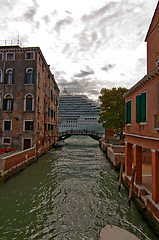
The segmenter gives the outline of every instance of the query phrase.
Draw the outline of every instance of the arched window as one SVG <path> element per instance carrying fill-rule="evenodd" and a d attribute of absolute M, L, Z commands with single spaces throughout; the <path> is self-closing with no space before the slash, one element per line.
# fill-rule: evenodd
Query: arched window
<path fill-rule="evenodd" d="M 5 96 L 3 100 L 3 110 L 5 110 L 9 111 L 13 110 L 13 99 L 12 95 L 9 94 Z"/>
<path fill-rule="evenodd" d="M 13 69 L 7 69 L 5 75 L 4 83 L 7 84 L 13 84 L 14 80 L 14 73 Z"/>
<path fill-rule="evenodd" d="M 34 83 L 33 74 L 33 69 L 31 68 L 29 68 L 25 70 L 25 79 L 24 83 L 27 84 L 33 84 Z"/>
<path fill-rule="evenodd" d="M 24 103 L 25 109 L 23 110 L 28 111 L 33 111 L 34 101 L 32 94 L 28 94 L 25 96 Z"/>

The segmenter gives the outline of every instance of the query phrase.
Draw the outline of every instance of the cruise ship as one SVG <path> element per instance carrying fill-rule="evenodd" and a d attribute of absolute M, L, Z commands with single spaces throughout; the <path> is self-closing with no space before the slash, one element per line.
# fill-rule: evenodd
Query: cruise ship
<path fill-rule="evenodd" d="M 60 95 L 59 98 L 59 133 L 64 132 L 70 130 L 83 130 L 94 131 L 101 134 L 104 134 L 104 128 L 102 128 L 102 124 L 98 123 L 99 115 L 100 110 L 99 109 L 98 103 L 94 101 L 89 99 L 87 96 L 83 95 L 75 95 L 71 93 L 69 93 L 65 88 Z"/>

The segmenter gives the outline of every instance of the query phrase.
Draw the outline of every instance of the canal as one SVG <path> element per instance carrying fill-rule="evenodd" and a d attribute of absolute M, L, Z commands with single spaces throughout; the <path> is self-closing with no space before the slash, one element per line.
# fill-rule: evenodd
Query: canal
<path fill-rule="evenodd" d="M 128 208 L 128 194 L 124 187 L 118 193 L 118 172 L 114 170 L 112 166 L 100 149 L 97 141 L 85 136 L 73 136 L 66 140 L 66 145 L 62 148 L 50 151 L 44 155 L 36 162 L 0 186 L 0 239 L 4 240 L 45 239 L 50 239 L 63 240 L 68 239 L 72 240 L 97 239 L 99 230 L 111 219 L 110 214 L 118 218 L 122 218 L 138 227 L 142 231 L 152 240 L 158 239 L 142 216 L 141 216 L 133 202 Z"/>

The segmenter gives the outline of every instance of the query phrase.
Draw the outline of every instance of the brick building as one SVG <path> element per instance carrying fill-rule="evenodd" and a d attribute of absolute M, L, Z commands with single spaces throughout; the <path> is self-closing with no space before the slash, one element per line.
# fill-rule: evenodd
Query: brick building
<path fill-rule="evenodd" d="M 37 149 L 40 154 L 51 148 L 54 143 L 58 140 L 58 126 L 59 104 L 59 89 L 47 63 L 39 47 L 32 47 L 22 48 L 19 46 L 1 46 L 0 49 L 0 149 L 18 149 L 22 150 L 33 146 L 36 144 Z"/>
<path fill-rule="evenodd" d="M 131 178 L 132 172 L 132 165 L 135 165 L 136 169 L 135 176 L 135 183 L 134 188 L 139 197 L 141 194 L 141 196 L 149 210 L 159 219 L 159 27 L 159 1 L 146 36 L 145 40 L 147 44 L 147 75 L 145 76 L 138 82 L 125 94 L 126 110 L 125 140 L 126 141 L 125 148 L 125 180 L 129 183 Z"/>

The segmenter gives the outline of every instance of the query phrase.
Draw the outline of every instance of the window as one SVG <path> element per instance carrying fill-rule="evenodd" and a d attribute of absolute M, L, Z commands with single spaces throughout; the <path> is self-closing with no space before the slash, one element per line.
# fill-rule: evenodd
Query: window
<path fill-rule="evenodd" d="M 27 52 L 25 55 L 25 59 L 30 59 L 28 60 L 34 59 L 34 52 Z"/>
<path fill-rule="evenodd" d="M 34 100 L 32 95 L 31 94 L 27 94 L 25 97 L 25 111 L 33 111 L 33 107 L 34 101 L 33 103 Z"/>
<path fill-rule="evenodd" d="M 129 100 L 125 105 L 125 123 L 127 124 L 131 124 L 131 100 Z"/>
<path fill-rule="evenodd" d="M 51 110 L 51 118 L 53 118 L 53 110 Z"/>
<path fill-rule="evenodd" d="M 11 120 L 4 120 L 4 130 L 12 130 L 11 125 Z"/>
<path fill-rule="evenodd" d="M 45 123 L 45 130 L 47 130 L 47 123 Z"/>
<path fill-rule="evenodd" d="M 50 116 L 50 107 L 48 107 L 48 116 Z"/>
<path fill-rule="evenodd" d="M 12 69 L 8 69 L 5 71 L 4 82 L 6 84 L 13 84 L 14 82 L 14 70 Z"/>
<path fill-rule="evenodd" d="M 51 89 L 51 99 L 53 102 L 53 91 Z"/>
<path fill-rule="evenodd" d="M 32 130 L 33 132 L 33 121 L 31 120 L 25 120 L 24 123 L 24 130 L 27 131 L 28 130 Z"/>
<path fill-rule="evenodd" d="M 2 144 L 11 144 L 11 138 L 3 138 L 2 140 Z"/>
<path fill-rule="evenodd" d="M 2 70 L 0 70 L 0 82 L 2 82 Z"/>
<path fill-rule="evenodd" d="M 40 73 L 38 73 L 38 88 L 40 88 Z"/>
<path fill-rule="evenodd" d="M 141 95 L 136 96 L 136 122 L 138 123 L 142 122 L 146 122 L 146 92 L 142 93 L 141 94 Z"/>
<path fill-rule="evenodd" d="M 26 69 L 25 72 L 24 80 L 24 84 L 33 84 L 34 82 L 33 69 L 29 68 L 30 69 Z"/>
<path fill-rule="evenodd" d="M 15 59 L 15 54 L 13 53 L 7 53 L 7 57 L 6 60 L 11 61 Z"/>
<path fill-rule="evenodd" d="M 3 110 L 7 110 L 8 111 L 13 110 L 13 97 L 9 94 L 5 96 L 3 100 Z"/>
<path fill-rule="evenodd" d="M 40 98 L 38 96 L 38 112 L 40 112 Z"/>
<path fill-rule="evenodd" d="M 3 60 L 3 53 L 0 53 L 0 61 Z"/>

